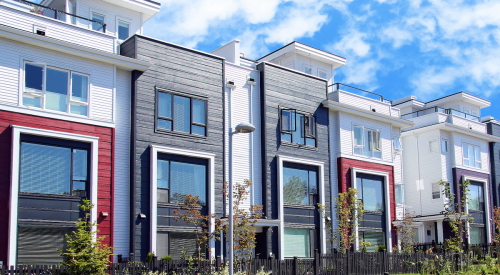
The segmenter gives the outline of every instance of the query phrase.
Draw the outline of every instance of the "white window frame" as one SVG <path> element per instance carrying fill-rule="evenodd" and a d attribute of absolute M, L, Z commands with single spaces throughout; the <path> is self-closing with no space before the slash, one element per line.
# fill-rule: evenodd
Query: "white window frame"
<path fill-rule="evenodd" d="M 52 138 L 70 140 L 79 142 L 90 143 L 91 146 L 90 151 L 91 164 L 89 182 L 90 180 L 90 201 L 94 206 L 90 214 L 90 220 L 92 224 L 97 221 L 97 214 L 98 202 L 97 198 L 98 180 L 98 163 L 99 137 L 81 135 L 72 133 L 63 132 L 12 125 L 12 137 L 11 152 L 12 156 L 11 165 L 11 187 L 9 211 L 10 211 L 9 218 L 8 256 L 7 261 L 7 266 L 15 266 L 17 259 L 17 237 L 18 215 L 18 197 L 19 193 L 20 167 L 20 140 L 21 134 L 26 134 Z M 96 241 L 96 234 L 92 237 Z M 93 230 L 97 229 L 94 226 Z"/>
<path fill-rule="evenodd" d="M 356 190 L 357 180 L 357 173 L 366 174 L 380 176 L 384 177 L 384 190 L 385 196 L 384 198 L 385 202 L 386 233 L 385 231 L 386 238 L 386 247 L 388 252 L 392 252 L 392 238 L 391 219 L 391 215 L 390 192 L 390 182 L 389 173 L 372 170 L 369 170 L 355 167 L 351 167 L 351 186 Z M 356 239 L 354 248 L 356 252 L 359 248 L 359 241 L 360 240 Z M 355 232 L 356 236 L 358 236 L 358 228 L 356 225 Z"/>
<path fill-rule="evenodd" d="M 485 217 L 486 225 L 485 223 L 486 233 L 486 241 L 487 243 L 491 243 L 491 224 L 490 219 L 489 198 L 488 179 L 472 177 L 463 175 L 462 178 L 462 182 L 468 181 L 473 181 L 483 183 L 483 191 L 485 210 Z M 470 237 L 470 224 L 467 222 L 466 224 L 468 237 L 469 235 Z M 465 212 L 469 214 L 468 204 L 468 200 L 465 205 Z M 468 238 L 468 242 L 470 245 L 470 238 Z"/>
<path fill-rule="evenodd" d="M 395 184 L 395 188 L 396 190 L 396 186 L 400 186 L 402 187 L 402 191 L 401 195 L 402 199 L 402 203 L 397 203 L 396 201 L 396 205 L 401 207 L 402 206 L 405 204 L 405 191 L 404 184 Z"/>
<path fill-rule="evenodd" d="M 392 141 L 393 147 L 395 151 L 400 152 L 398 151 L 403 151 L 401 136 L 395 136 Z M 394 140 L 398 139 L 396 140 L 398 140 L 401 147 L 402 148 L 396 148 L 395 143 L 394 145 Z"/>
<path fill-rule="evenodd" d="M 283 186 L 283 172 L 284 162 L 301 164 L 311 166 L 318 166 L 318 193 L 319 203 L 325 205 L 324 173 L 324 162 L 306 159 L 297 158 L 288 156 L 277 155 L 278 165 L 277 164 L 278 174 L 278 206 L 278 218 L 279 222 L 278 229 L 279 259 L 284 260 L 284 209 Z M 320 253 L 326 253 L 326 227 L 324 219 L 321 219 L 320 224 Z"/>
<path fill-rule="evenodd" d="M 305 64 L 303 64 L 303 72 L 307 74 L 313 75 L 313 73 L 312 66 Z M 306 69 L 308 69 L 312 72 L 308 73 L 306 72 Z"/>
<path fill-rule="evenodd" d="M 214 195 L 215 183 L 215 154 L 199 151 L 184 150 L 179 148 L 159 146 L 157 145 L 150 145 L 150 216 L 150 251 L 156 254 L 157 234 L 157 168 L 158 153 L 164 154 L 177 155 L 208 160 L 207 172 L 208 171 L 207 187 L 209 199 L 208 200 L 208 208 L 209 214 L 215 213 Z M 211 255 L 215 255 L 215 241 L 211 239 L 209 248 L 211 251 Z M 211 218 L 210 232 L 213 233 L 215 230 L 215 218 Z"/>
<path fill-rule="evenodd" d="M 429 154 L 435 154 L 440 152 L 440 143 L 439 143 L 437 138 L 430 138 L 432 139 L 428 139 L 428 150 Z M 438 145 L 437 146 L 438 149 L 434 152 L 431 150 L 432 146 L 431 145 L 432 142 L 434 142 Z"/>
<path fill-rule="evenodd" d="M 322 73 L 325 74 L 325 78 L 323 79 L 328 79 L 328 75 L 326 71 L 327 70 L 319 69 L 318 70 L 318 77 L 319 77 L 323 78 L 319 75 Z"/>
<path fill-rule="evenodd" d="M 84 117 L 86 118 L 90 117 L 90 107 L 89 105 L 91 84 L 90 86 L 91 79 L 89 74 L 87 74 L 71 70 L 58 68 L 58 67 L 49 65 L 43 62 L 39 62 L 24 60 L 23 59 L 21 92 L 20 105 L 26 108 L 37 110 L 40 110 L 62 114 L 66 114 L 74 116 Z M 67 95 L 66 110 L 65 112 L 61 111 L 53 110 L 46 109 L 46 80 L 47 68 L 54 70 L 64 71 L 68 73 L 68 80 Z M 26 74 L 26 64 L 42 65 L 44 69 L 42 83 L 42 91 L 29 88 L 26 88 L 25 84 Z M 87 85 L 87 102 L 72 100 L 72 78 L 73 74 L 84 76 L 88 78 Z M 41 98 L 41 108 L 23 105 L 23 97 L 26 95 Z M 76 114 L 71 113 L 70 106 L 72 104 L 79 105 L 87 107 L 87 116 Z"/>
<path fill-rule="evenodd" d="M 463 166 L 478 169 L 483 169 L 482 160 L 481 161 L 482 156 L 481 147 L 477 145 L 474 145 L 469 143 L 463 142 L 462 145 L 462 155 L 463 159 L 462 164 Z M 466 159 L 465 155 L 464 145 L 471 146 L 473 147 L 473 150 L 475 162 L 474 165 L 471 165 L 470 161 L 470 157 L 469 155 Z M 476 150 L 479 150 L 479 161 L 476 157 Z M 465 162 L 467 160 L 469 163 L 469 165 L 466 165 Z M 480 167 L 476 167 L 476 164 L 479 163 Z M 467 152 L 468 154 L 468 149 Z"/>
<path fill-rule="evenodd" d="M 106 24 L 106 33 L 108 32 L 108 28 L 106 12 L 99 10 L 95 10 L 97 9 L 90 8 L 90 19 L 93 20 L 92 14 L 93 16 L 94 12 L 96 14 L 104 17 L 104 24 Z M 93 30 L 92 26 L 92 22 L 89 22 L 89 30 L 95 31 L 101 33 L 103 32 L 97 30 Z"/>
<path fill-rule="evenodd" d="M 441 141 L 441 153 L 443 153 L 447 154 L 449 151 L 449 140 L 444 138 L 442 138 Z M 443 141 L 445 144 L 445 149 L 443 152 Z"/>
<path fill-rule="evenodd" d="M 440 184 L 435 182 L 433 183 L 431 183 L 431 196 L 433 200 L 440 199 L 442 198 L 442 189 Z M 435 198 L 434 197 L 434 186 L 436 186 L 437 184 L 439 192 L 439 197 Z"/>
<path fill-rule="evenodd" d="M 126 40 L 126 39 L 124 40 L 119 39 L 118 36 L 119 22 L 125 23 L 129 25 L 129 34 L 127 38 L 130 38 L 131 34 L 132 23 L 130 22 L 133 21 L 127 18 L 117 16 L 115 21 L 115 36 L 118 41 L 118 42 L 122 42 Z"/>
<path fill-rule="evenodd" d="M 354 155 L 361 156 L 366 158 L 383 159 L 382 154 L 382 141 L 381 132 L 380 130 L 353 124 L 352 136 L 353 154 Z M 373 143 L 373 150 L 371 150 L 372 153 L 370 157 L 366 156 L 363 154 L 359 154 L 355 153 L 355 148 L 361 148 L 362 151 L 366 143 L 365 138 L 365 130 L 372 131 L 373 133 L 377 133 L 378 137 L 378 148 L 375 148 L 375 143 Z M 354 128 L 356 128 L 357 127 L 362 128 L 362 145 L 356 145 L 354 144 L 355 138 L 355 133 Z M 377 151 L 381 153 L 381 157 L 380 158 L 374 157 L 374 152 Z M 372 134 L 372 142 L 373 140 L 375 136 L 376 135 Z"/>

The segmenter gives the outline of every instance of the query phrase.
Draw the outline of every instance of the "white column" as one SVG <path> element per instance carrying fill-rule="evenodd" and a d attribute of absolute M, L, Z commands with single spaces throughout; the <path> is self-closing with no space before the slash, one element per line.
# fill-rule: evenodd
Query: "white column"
<path fill-rule="evenodd" d="M 443 229 L 443 220 L 437 220 L 437 231 L 438 237 L 437 235 L 438 241 L 438 243 L 442 243 L 444 242 Z"/>

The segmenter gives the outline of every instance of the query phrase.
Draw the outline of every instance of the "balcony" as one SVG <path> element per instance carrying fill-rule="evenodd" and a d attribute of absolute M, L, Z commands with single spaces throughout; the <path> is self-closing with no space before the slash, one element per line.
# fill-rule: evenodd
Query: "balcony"
<path fill-rule="evenodd" d="M 379 113 L 399 118 L 400 114 L 400 110 L 398 108 L 392 107 L 392 103 L 390 100 L 384 99 L 382 95 L 367 91 L 354 87 L 340 83 L 333 83 L 334 91 L 329 94 L 329 99 L 342 103 L 354 106 L 358 108 L 368 110 Z"/>
<path fill-rule="evenodd" d="M 2 0 L 0 3 L 0 24 L 24 31 L 37 33 L 37 34 L 80 45 L 109 52 L 114 52 L 114 37 L 106 32 L 106 24 L 83 17 L 75 14 L 62 11 L 53 7 L 50 7 L 24 0 Z M 56 6 L 62 9 L 66 9 L 63 3 L 58 5 L 56 1 L 52 1 L 51 6 Z"/>
<path fill-rule="evenodd" d="M 451 108 L 447 109 L 435 106 L 430 108 L 402 115 L 401 118 L 403 119 L 410 120 L 416 122 L 415 128 L 422 127 L 439 123 L 446 122 L 459 126 L 484 133 L 486 133 L 486 125 L 480 122 L 480 118 L 476 116 L 465 113 Z"/>

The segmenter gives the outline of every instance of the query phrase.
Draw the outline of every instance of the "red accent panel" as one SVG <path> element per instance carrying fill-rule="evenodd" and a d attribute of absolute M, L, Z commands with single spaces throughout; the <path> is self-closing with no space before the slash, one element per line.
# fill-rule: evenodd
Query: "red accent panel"
<path fill-rule="evenodd" d="M 357 168 L 376 171 L 381 172 L 389 173 L 389 193 L 391 209 L 390 210 L 390 215 L 391 219 L 393 246 L 397 243 L 396 238 L 395 228 L 392 223 L 396 218 L 396 205 L 395 201 L 394 180 L 394 170 L 393 166 L 385 165 L 363 161 L 350 159 L 346 158 L 338 158 L 338 184 L 339 192 L 346 192 L 352 185 L 352 177 L 351 168 Z"/>
<path fill-rule="evenodd" d="M 78 134 L 97 137 L 99 138 L 98 187 L 98 195 L 97 210 L 98 216 L 98 237 L 105 236 L 104 242 L 110 245 L 112 244 L 112 230 L 113 218 L 112 205 L 113 175 L 112 171 L 113 165 L 114 129 L 110 128 L 90 125 L 54 119 L 40 117 L 4 111 L 0 111 L 0 153 L 2 157 L 0 161 L 0 220 L 5 222 L 0 222 L 0 261 L 7 262 L 8 236 L 9 204 L 10 195 L 11 143 L 12 131 L 10 125 L 15 125 Z M 100 213 L 104 211 L 109 213 L 109 217 L 101 217 Z"/>

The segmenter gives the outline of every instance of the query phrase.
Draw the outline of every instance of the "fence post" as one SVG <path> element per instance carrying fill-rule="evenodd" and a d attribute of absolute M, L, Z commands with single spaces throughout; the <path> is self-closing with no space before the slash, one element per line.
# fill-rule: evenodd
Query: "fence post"
<path fill-rule="evenodd" d="M 299 272 L 298 271 L 299 268 L 297 267 L 299 266 L 298 263 L 298 258 L 296 255 L 293 259 L 293 275 L 298 275 Z"/>
<path fill-rule="evenodd" d="M 320 254 L 318 249 L 315 249 L 314 257 L 315 263 L 314 273 L 315 275 L 319 275 L 320 273 Z"/>
<path fill-rule="evenodd" d="M 351 268 L 350 253 L 351 253 L 350 250 L 347 250 L 346 257 L 347 255 L 346 260 L 347 258 L 346 270 L 346 274 L 349 275 L 351 274 Z"/>

